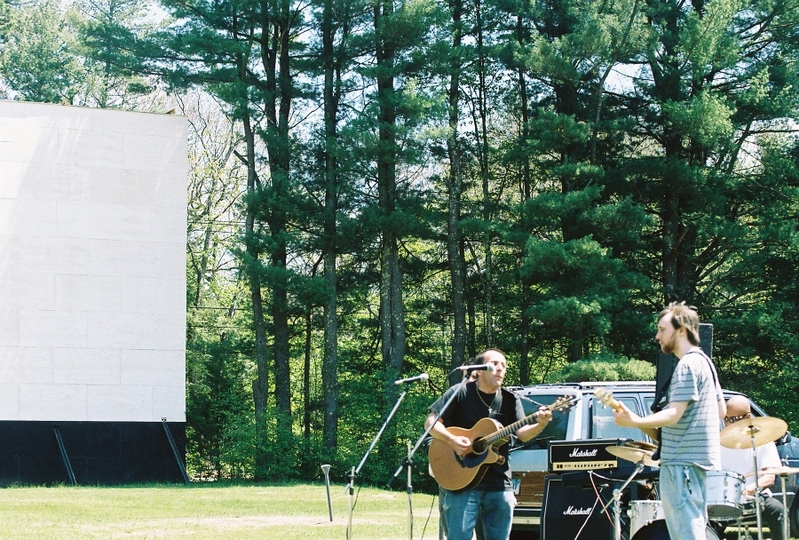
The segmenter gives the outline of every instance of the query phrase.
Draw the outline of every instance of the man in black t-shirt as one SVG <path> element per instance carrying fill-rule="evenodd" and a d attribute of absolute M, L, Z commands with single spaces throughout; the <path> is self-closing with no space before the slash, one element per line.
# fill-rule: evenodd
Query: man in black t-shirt
<path fill-rule="evenodd" d="M 472 455 L 472 440 L 464 434 L 450 432 L 447 428 L 454 427 L 470 429 L 483 418 L 492 418 L 504 427 L 524 418 L 523 406 L 517 396 L 501 387 L 506 372 L 507 362 L 503 353 L 495 349 L 488 349 L 475 358 L 475 364 L 490 364 L 494 370 L 480 371 L 476 381 L 467 383 L 435 422 L 438 414 L 454 393 L 458 391 L 458 386 L 451 387 L 430 407 L 431 413 L 427 418 L 425 425 L 433 438 L 449 445 L 457 456 L 468 458 Z M 500 459 L 485 467 L 485 473 L 477 484 L 460 490 L 441 489 L 443 516 L 446 526 L 448 540 L 471 540 L 478 520 L 480 519 L 485 540 L 508 540 L 510 533 L 513 507 L 516 501 L 512 490 L 508 460 L 509 445 L 505 443 L 497 449 Z M 523 443 L 541 433 L 551 419 L 551 413 L 547 408 L 542 408 L 535 424 L 523 426 L 514 433 Z"/>

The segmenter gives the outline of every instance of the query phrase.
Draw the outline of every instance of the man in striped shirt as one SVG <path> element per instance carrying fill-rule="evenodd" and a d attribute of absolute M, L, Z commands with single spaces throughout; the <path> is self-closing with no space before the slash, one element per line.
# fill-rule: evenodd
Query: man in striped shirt
<path fill-rule="evenodd" d="M 651 436 L 657 437 L 657 429 L 661 431 L 660 490 L 666 524 L 672 540 L 706 540 L 707 509 L 706 492 L 706 471 L 721 469 L 719 434 L 719 419 L 726 417 L 726 406 L 714 365 L 699 347 L 699 319 L 695 309 L 682 303 L 670 303 L 658 316 L 656 339 L 665 354 L 673 353 L 680 359 L 672 376 L 668 392 L 668 404 L 664 409 L 645 417 L 640 417 L 623 405 L 614 412 L 618 426 L 637 427 Z"/>

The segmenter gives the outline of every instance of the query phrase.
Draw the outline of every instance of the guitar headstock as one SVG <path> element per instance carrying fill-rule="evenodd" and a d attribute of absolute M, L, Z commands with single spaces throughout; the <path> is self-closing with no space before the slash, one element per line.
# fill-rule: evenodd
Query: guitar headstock
<path fill-rule="evenodd" d="M 615 410 L 619 408 L 620 406 L 619 402 L 612 397 L 613 396 L 612 391 L 608 390 L 604 388 L 598 388 L 594 390 L 594 396 L 604 405 L 612 408 Z"/>
<path fill-rule="evenodd" d="M 546 407 L 553 412 L 563 412 L 570 409 L 576 405 L 579 400 L 578 396 L 570 395 L 564 395 L 551 404 Z"/>

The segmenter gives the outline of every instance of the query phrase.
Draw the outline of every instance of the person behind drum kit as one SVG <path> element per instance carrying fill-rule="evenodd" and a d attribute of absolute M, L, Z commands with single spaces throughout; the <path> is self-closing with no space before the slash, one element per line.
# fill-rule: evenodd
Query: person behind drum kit
<path fill-rule="evenodd" d="M 706 540 L 707 507 L 706 486 L 706 474 L 708 470 L 718 470 L 721 466 L 718 420 L 726 415 L 726 405 L 714 365 L 699 347 L 699 318 L 694 308 L 681 303 L 670 303 L 658 316 L 656 339 L 665 354 L 674 353 L 679 360 L 674 370 L 667 395 L 669 405 L 657 412 L 641 418 L 622 403 L 614 412 L 616 423 L 623 427 L 637 427 L 652 437 L 661 441 L 659 487 L 666 524 L 671 540 Z"/>
<path fill-rule="evenodd" d="M 429 429 L 432 437 L 449 445 L 456 454 L 463 457 L 471 452 L 472 441 L 466 436 L 450 433 L 446 428 L 453 426 L 470 428 L 483 418 L 491 417 L 505 427 L 526 417 L 521 403 L 516 395 L 501 388 L 508 364 L 503 353 L 496 349 L 488 349 L 475 358 L 475 364 L 490 364 L 494 369 L 480 371 L 476 381 L 467 383 L 464 392 L 458 394 L 436 421 L 437 417 L 457 387 L 450 387 L 430 408 L 431 412 L 425 422 L 425 428 Z M 510 481 L 510 473 L 507 461 L 508 445 L 504 444 L 499 450 L 505 459 L 487 466 L 485 474 L 475 486 L 455 491 L 444 489 L 440 492 L 443 518 L 446 522 L 446 532 L 448 540 L 471 540 L 478 521 L 482 527 L 482 533 L 487 540 L 508 540 L 510 533 L 515 498 Z M 539 410 L 537 423 L 519 428 L 515 434 L 524 443 L 542 432 L 552 418 L 551 411 L 544 407 Z"/>
<path fill-rule="evenodd" d="M 721 446 L 722 470 L 731 471 L 742 475 L 747 481 L 743 492 L 749 501 L 753 501 L 753 496 L 759 493 L 761 497 L 761 510 L 763 522 L 769 527 L 771 538 L 775 540 L 785 540 L 783 528 L 783 506 L 777 497 L 773 497 L 769 488 L 774 484 L 776 478 L 773 473 L 769 473 L 768 469 L 780 468 L 782 464 L 774 441 L 756 447 L 756 455 L 759 472 L 755 484 L 754 462 L 751 448 L 734 449 Z M 727 402 L 727 414 L 724 420 L 725 426 L 744 419 L 750 418 L 751 412 L 749 400 L 743 396 L 737 395 L 730 398 Z"/>

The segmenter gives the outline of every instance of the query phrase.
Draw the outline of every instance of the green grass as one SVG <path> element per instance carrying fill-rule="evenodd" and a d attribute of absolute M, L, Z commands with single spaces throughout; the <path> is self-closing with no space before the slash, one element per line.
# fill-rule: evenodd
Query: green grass
<path fill-rule="evenodd" d="M 329 519 L 325 484 L 249 485 L 194 484 L 189 486 L 101 487 L 12 487 L 0 489 L 0 538 L 48 540 L 123 539 L 268 539 L 292 540 L 323 539 L 346 539 L 350 499 L 342 484 L 330 485 L 333 521 Z M 409 538 L 408 523 L 408 499 L 405 491 L 388 491 L 365 487 L 355 489 L 351 539 L 397 540 Z M 413 494 L 413 539 L 438 539 L 438 499 L 425 494 Z"/>

